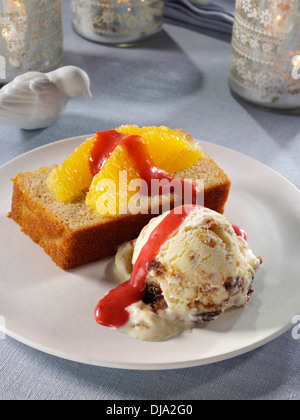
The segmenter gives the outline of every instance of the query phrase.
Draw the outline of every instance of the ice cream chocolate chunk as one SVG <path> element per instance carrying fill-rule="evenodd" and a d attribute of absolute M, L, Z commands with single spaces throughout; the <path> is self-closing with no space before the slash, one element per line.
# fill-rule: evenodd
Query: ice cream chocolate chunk
<path fill-rule="evenodd" d="M 122 326 L 122 330 L 141 339 L 150 340 L 158 340 L 165 339 L 187 328 L 191 328 L 198 323 L 209 322 L 220 316 L 227 309 L 247 304 L 253 290 L 252 286 L 255 273 L 262 261 L 253 254 L 242 231 L 235 227 L 222 215 L 209 209 L 197 206 L 190 206 L 189 210 L 175 229 L 171 231 L 159 248 L 154 257 L 147 264 L 147 270 L 145 278 L 145 288 L 143 298 L 126 308 L 130 315 L 127 323 Z M 144 252 L 149 246 L 149 241 L 155 244 L 155 237 L 159 238 L 159 233 L 162 226 L 172 225 L 172 211 L 164 214 L 152 220 L 143 230 L 135 242 L 125 244 L 120 248 L 116 258 L 116 265 L 118 272 L 128 279 Z"/>

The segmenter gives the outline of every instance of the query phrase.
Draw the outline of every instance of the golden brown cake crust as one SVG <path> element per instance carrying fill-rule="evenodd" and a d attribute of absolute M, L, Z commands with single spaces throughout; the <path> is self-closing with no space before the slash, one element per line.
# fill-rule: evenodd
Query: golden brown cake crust
<path fill-rule="evenodd" d="M 114 255 L 122 243 L 136 238 L 142 229 L 156 214 L 141 214 L 135 215 L 129 214 L 111 218 L 104 218 L 97 214 L 93 209 L 86 206 L 83 197 L 75 202 L 66 204 L 58 202 L 46 185 L 46 179 L 52 168 L 44 167 L 30 173 L 18 174 L 14 180 L 12 202 L 10 217 L 20 225 L 22 231 L 29 235 L 32 240 L 40 245 L 56 264 L 63 269 L 70 269 Z M 226 175 L 206 153 L 197 163 L 187 170 L 174 174 L 181 179 L 189 179 L 204 178 L 205 184 L 204 194 L 205 206 L 222 213 L 230 191 L 230 181 Z M 78 219 L 77 224 L 73 223 L 72 219 Z M 80 217 L 87 220 L 79 220 Z"/>

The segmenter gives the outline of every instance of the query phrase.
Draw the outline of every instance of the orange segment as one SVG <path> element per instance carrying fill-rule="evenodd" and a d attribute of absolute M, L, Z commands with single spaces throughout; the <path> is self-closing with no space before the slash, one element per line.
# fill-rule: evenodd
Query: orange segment
<path fill-rule="evenodd" d="M 86 203 L 91 206 L 102 215 L 114 215 L 126 208 L 131 197 L 138 191 L 137 184 L 133 191 L 128 191 L 128 187 L 131 181 L 139 179 L 139 175 L 133 167 L 132 161 L 123 147 L 119 145 L 110 156 L 99 173 L 94 178 L 91 173 L 89 159 L 93 145 L 97 136 L 88 139 L 78 147 L 74 151 L 65 161 L 51 172 L 47 180 L 47 185 L 54 193 L 57 199 L 64 202 L 70 202 L 89 190 L 86 199 Z M 201 158 L 202 152 L 199 146 L 192 144 L 175 131 L 165 127 L 140 127 L 132 125 L 121 126 L 117 131 L 121 133 L 141 136 L 154 165 L 171 174 L 188 168 Z"/>
<path fill-rule="evenodd" d="M 119 214 L 124 208 L 126 211 L 129 200 L 137 191 L 128 191 L 128 185 L 131 181 L 139 178 L 139 174 L 133 169 L 131 161 L 126 152 L 121 146 L 118 146 L 107 161 L 102 169 L 94 178 L 86 197 L 86 204 L 93 207 L 101 216 L 111 216 Z"/>
<path fill-rule="evenodd" d="M 139 192 L 138 184 L 140 179 L 140 174 L 134 168 L 134 162 L 128 154 L 125 148 L 121 143 L 111 155 L 101 170 L 94 178 L 86 198 L 86 204 L 91 206 L 99 213 L 104 216 L 114 216 L 121 213 L 130 205 L 130 199 Z M 150 156 L 153 164 L 163 170 L 170 173 L 175 172 L 187 168 L 197 161 L 201 156 L 202 150 L 195 145 L 195 148 L 182 137 L 172 130 L 165 127 L 150 127 L 140 128 L 136 126 L 122 126 L 117 131 L 126 134 L 141 136 L 140 140 L 145 144 L 147 152 Z"/>
<path fill-rule="evenodd" d="M 140 127 L 133 125 L 123 125 L 116 130 L 122 133 L 140 135 L 146 145 L 153 162 L 155 165 L 171 174 L 188 168 L 198 161 L 201 158 L 202 152 L 199 146 L 191 144 L 174 130 L 163 126 L 159 127 L 152 127 L 154 126 L 140 128 Z"/>
<path fill-rule="evenodd" d="M 47 181 L 47 186 L 52 190 L 59 201 L 65 202 L 69 202 L 80 196 L 83 192 L 89 188 L 93 178 L 89 165 L 89 158 L 91 150 L 95 140 L 95 136 L 88 139 L 74 150 L 72 154 L 60 165 L 53 170 L 49 175 Z"/>

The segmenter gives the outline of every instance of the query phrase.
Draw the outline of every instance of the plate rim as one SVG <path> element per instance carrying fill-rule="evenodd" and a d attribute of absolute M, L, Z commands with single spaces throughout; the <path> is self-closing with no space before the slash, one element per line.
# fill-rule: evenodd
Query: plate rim
<path fill-rule="evenodd" d="M 221 357 L 219 355 L 204 359 L 195 359 L 191 361 L 182 362 L 158 363 L 146 364 L 148 363 L 137 363 L 133 364 L 128 362 L 97 362 L 89 360 L 88 358 L 84 360 L 47 347 L 33 343 L 19 335 L 2 328 L 0 324 L 0 332 L 4 333 L 12 339 L 30 348 L 51 356 L 57 357 L 57 358 L 73 362 L 91 366 L 107 368 L 139 371 L 166 371 L 170 370 L 191 368 L 201 366 L 205 366 L 232 359 L 244 355 L 262 347 L 271 342 L 285 333 L 291 328 L 292 324 L 282 328 L 282 329 L 257 342 L 252 345 L 225 353 Z"/>

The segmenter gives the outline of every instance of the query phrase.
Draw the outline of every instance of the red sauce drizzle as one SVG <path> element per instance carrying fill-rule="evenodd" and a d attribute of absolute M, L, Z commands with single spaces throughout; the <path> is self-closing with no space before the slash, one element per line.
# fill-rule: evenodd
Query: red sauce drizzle
<path fill-rule="evenodd" d="M 147 182 L 147 195 L 151 196 L 152 192 L 152 187 L 151 180 L 167 180 L 173 184 L 168 190 L 168 184 L 164 186 L 160 185 L 159 194 L 163 194 L 168 192 L 173 193 L 175 189 L 181 196 L 183 198 L 186 191 L 191 191 L 191 203 L 196 204 L 197 202 L 197 197 L 200 192 L 194 184 L 174 178 L 170 174 L 154 165 L 141 136 L 135 135 L 129 135 L 120 133 L 115 130 L 111 130 L 103 132 L 97 132 L 97 137 L 91 151 L 89 160 L 91 173 L 95 176 L 102 168 L 117 146 L 122 146 L 130 157 L 134 168 L 139 174 L 141 179 Z M 143 195 L 143 190 L 140 191 Z"/>
<path fill-rule="evenodd" d="M 145 295 L 146 283 L 146 278 L 148 274 L 148 268 L 150 264 L 157 256 L 162 246 L 168 239 L 172 233 L 176 231 L 190 213 L 201 207 L 193 205 L 182 206 L 182 212 L 172 210 L 152 232 L 147 242 L 142 249 L 138 257 L 133 269 L 130 280 L 123 283 L 116 288 L 111 290 L 98 304 L 95 310 L 95 318 L 98 323 L 104 326 L 119 328 L 125 325 L 129 319 L 129 312 L 125 310 L 130 305 L 143 299 Z"/>
<path fill-rule="evenodd" d="M 236 235 L 242 237 L 246 242 L 248 238 L 247 237 L 247 233 L 242 229 L 238 226 L 234 225 L 232 225 L 233 228 L 236 234 Z"/>
<path fill-rule="evenodd" d="M 196 204 L 197 197 L 200 192 L 194 184 L 175 178 L 165 171 L 154 165 L 143 141 L 141 137 L 137 136 L 127 136 L 122 142 L 122 147 L 124 147 L 132 160 L 134 168 L 140 175 L 140 178 L 146 181 L 148 187 L 147 192 L 149 196 L 152 194 L 152 187 L 151 180 L 167 180 L 171 183 L 172 181 L 172 186 L 170 189 L 168 183 L 165 187 L 166 189 L 164 192 L 164 186 L 160 186 L 159 194 L 170 193 L 174 192 L 174 190 L 181 194 L 182 200 L 184 197 L 184 192 L 190 187 L 192 194 L 192 200 L 190 204 Z M 142 189 L 140 193 L 144 193 Z"/>
<path fill-rule="evenodd" d="M 109 131 L 97 132 L 96 135 L 96 139 L 91 150 L 89 159 L 90 169 L 93 176 L 97 175 L 100 171 L 108 159 L 115 149 L 127 135 L 120 133 L 115 130 L 107 130 Z"/>

